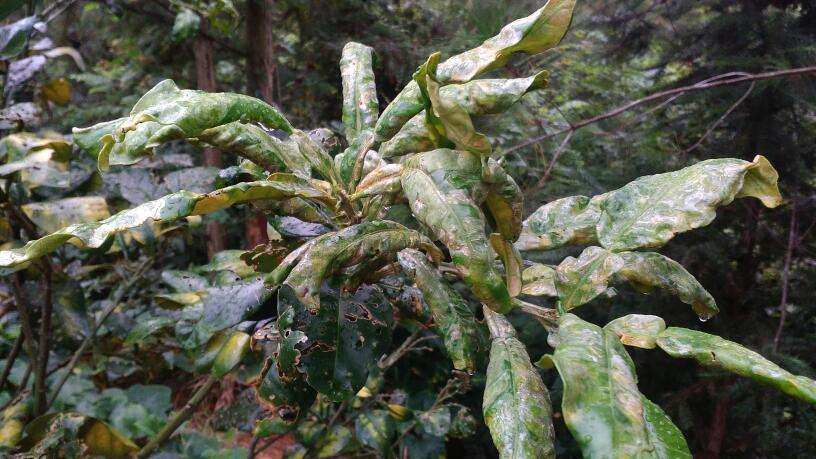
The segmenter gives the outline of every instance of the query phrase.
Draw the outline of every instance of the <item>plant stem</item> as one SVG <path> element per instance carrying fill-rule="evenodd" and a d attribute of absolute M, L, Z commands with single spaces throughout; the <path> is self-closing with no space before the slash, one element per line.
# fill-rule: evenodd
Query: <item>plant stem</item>
<path fill-rule="evenodd" d="M 22 347 L 22 343 L 24 338 L 24 336 L 21 332 L 16 339 L 8 356 L 6 359 L 6 364 L 3 371 L 2 376 L 0 376 L 0 391 L 5 386 L 11 370 L 17 358 Z"/>
<path fill-rule="evenodd" d="M 48 407 L 47 398 L 47 391 L 46 380 L 50 349 L 51 320 L 53 307 L 52 302 L 52 272 L 50 263 L 42 262 L 44 297 L 41 313 L 37 363 L 34 383 L 35 417 L 44 414 Z"/>
<path fill-rule="evenodd" d="M 30 312 L 26 298 L 22 287 L 21 276 L 19 271 L 12 276 L 12 285 L 13 293 L 15 298 L 16 308 L 20 317 L 21 330 L 24 337 L 23 343 L 23 347 L 29 357 L 30 365 L 36 365 L 37 355 L 34 345 L 35 341 L 33 330 L 31 326 Z"/>
<path fill-rule="evenodd" d="M 147 458 L 154 452 L 174 433 L 176 429 L 192 415 L 194 410 L 212 388 L 214 384 L 219 380 L 215 377 L 209 374 L 206 381 L 194 394 L 182 409 L 174 415 L 172 419 L 162 428 L 160 432 L 147 443 L 139 452 L 136 457 L 139 459 Z"/>

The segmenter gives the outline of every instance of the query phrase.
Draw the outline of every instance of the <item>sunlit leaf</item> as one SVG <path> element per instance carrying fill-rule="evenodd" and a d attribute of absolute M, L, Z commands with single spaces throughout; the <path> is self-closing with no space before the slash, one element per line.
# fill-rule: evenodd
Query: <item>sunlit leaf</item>
<path fill-rule="evenodd" d="M 462 297 L 444 281 L 436 269 L 428 261 L 427 256 L 415 250 L 407 249 L 400 252 L 398 256 L 401 267 L 413 280 L 415 285 L 422 291 L 422 296 L 431 311 L 438 332 L 442 335 L 447 352 L 457 370 L 472 372 L 476 371 L 476 355 L 480 350 L 481 345 L 478 326 L 472 310 Z"/>
<path fill-rule="evenodd" d="M 242 332 L 233 332 L 218 352 L 214 360 L 210 371 L 212 375 L 219 378 L 224 376 L 235 368 L 249 349 L 250 335 Z"/>
<path fill-rule="evenodd" d="M 555 458 L 555 435 L 552 423 L 552 409 L 548 392 L 538 372 L 533 366 L 524 346 L 516 337 L 515 331 L 512 326 L 504 317 L 485 308 L 484 312 L 492 337 L 489 365 L 487 371 L 483 404 L 484 418 L 501 458 Z"/>

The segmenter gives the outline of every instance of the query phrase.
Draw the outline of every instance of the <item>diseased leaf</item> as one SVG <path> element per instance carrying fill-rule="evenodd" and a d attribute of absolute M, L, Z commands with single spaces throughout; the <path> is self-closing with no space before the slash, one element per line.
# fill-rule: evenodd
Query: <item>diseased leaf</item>
<path fill-rule="evenodd" d="M 544 361 L 551 360 L 555 365 L 563 382 L 562 412 L 566 423 L 580 447 L 585 457 L 608 457 L 614 450 L 615 456 L 624 457 L 692 458 L 681 433 L 662 412 L 651 404 L 639 391 L 633 363 L 613 331 L 595 326 L 571 314 L 565 314 L 560 318 L 558 331 L 551 337 L 555 345 L 555 353 L 550 357 L 546 355 Z"/>
<path fill-rule="evenodd" d="M 355 193 L 351 197 L 352 201 L 381 194 L 390 194 L 399 192 L 401 189 L 401 177 L 404 167 L 400 164 L 387 164 L 373 170 L 364 177 L 357 186 Z"/>
<path fill-rule="evenodd" d="M 522 293 L 527 295 L 540 296 L 550 296 L 554 297 L 558 296 L 555 284 L 556 271 L 552 266 L 541 264 L 535 264 L 527 268 L 522 271 Z"/>
<path fill-rule="evenodd" d="M 240 256 L 246 252 L 242 250 L 224 250 L 213 254 L 208 264 L 196 267 L 195 272 L 211 273 L 223 271 L 229 271 L 242 278 L 257 274 Z"/>
<path fill-rule="evenodd" d="M 622 268 L 624 262 L 618 255 L 598 247 L 587 247 L 578 258 L 570 257 L 565 258 L 556 268 L 555 286 L 563 308 L 567 311 L 590 301 L 605 291 L 612 276 Z"/>
<path fill-rule="evenodd" d="M 315 446 L 318 459 L 335 457 L 342 453 L 352 441 L 353 437 L 350 429 L 342 425 L 335 425 L 328 431 L 318 438 Z"/>
<path fill-rule="evenodd" d="M 591 199 L 584 196 L 574 196 L 555 200 L 539 208 L 524 221 L 520 236 L 515 246 L 520 250 L 548 250 L 560 247 L 564 245 L 573 245 L 592 244 L 597 242 L 596 225 L 600 217 L 600 204 L 606 195 L 600 195 Z"/>
<path fill-rule="evenodd" d="M 25 424 L 30 415 L 32 404 L 28 398 L 12 404 L 3 410 L 1 419 L 0 430 L 0 448 L 14 448 L 20 441 L 24 431 Z"/>
<path fill-rule="evenodd" d="M 314 402 L 317 392 L 303 380 L 303 376 L 296 372 L 291 375 L 282 374 L 275 362 L 267 362 L 268 368 L 263 375 L 260 383 L 257 387 L 257 393 L 260 399 L 270 404 L 273 415 L 257 423 L 255 430 L 268 435 L 275 434 L 279 435 L 287 432 L 294 428 L 297 422 L 301 420 Z"/>
<path fill-rule="evenodd" d="M 342 293 L 326 288 L 321 292 L 320 307 L 315 313 L 310 312 L 308 305 L 301 303 L 293 289 L 287 285 L 282 285 L 278 292 L 278 303 L 279 315 L 292 314 L 290 328 L 281 327 L 281 333 L 285 336 L 295 331 L 301 331 L 307 339 L 295 343 L 300 353 L 298 367 L 310 385 L 333 401 L 340 401 L 355 394 L 365 385 L 369 367 L 376 364 L 377 359 L 386 352 L 391 339 L 392 312 L 390 303 L 377 287 L 363 285 L 353 294 Z"/>
<path fill-rule="evenodd" d="M 524 204 L 524 196 L 520 188 L 512 177 L 503 169 L 499 163 L 489 157 L 483 172 L 483 179 L 486 184 L 487 193 L 485 203 L 491 214 L 497 230 L 506 240 L 512 243 L 518 239 L 522 230 L 522 216 Z"/>
<path fill-rule="evenodd" d="M 365 131 L 373 130 L 379 113 L 379 109 L 372 65 L 372 48 L 359 43 L 349 42 L 343 48 L 340 65 L 343 87 L 343 110 L 342 119 L 345 129 L 345 135 L 348 143 L 352 143 L 356 139 Z"/>
<path fill-rule="evenodd" d="M 446 349 L 455 369 L 473 373 L 476 369 L 476 355 L 480 349 L 479 329 L 472 310 L 460 295 L 445 282 L 435 268 L 428 261 L 426 255 L 415 250 L 405 249 L 398 254 L 398 259 L 403 271 L 411 277 L 416 285 L 422 292 L 422 296 L 431 311 L 436 327 L 443 338 Z"/>
<path fill-rule="evenodd" d="M 26 48 L 28 40 L 39 20 L 37 16 L 29 16 L 18 20 L 10 24 L 0 27 L 0 60 L 8 60 L 22 53 Z"/>
<path fill-rule="evenodd" d="M 487 71 L 501 67 L 516 53 L 536 54 L 544 51 L 558 44 L 565 33 L 571 21 L 575 0 L 549 0 L 544 6 L 525 18 L 521 18 L 505 26 L 497 35 L 486 40 L 478 47 L 452 57 L 440 64 L 437 75 L 441 84 L 464 83 Z M 411 81 L 383 111 L 375 129 L 377 140 L 381 142 L 389 139 L 411 118 L 425 108 L 417 84 Z"/>
<path fill-rule="evenodd" d="M 666 327 L 665 322 L 662 318 L 652 315 L 648 315 L 630 314 L 611 321 L 603 328 L 616 334 L 624 345 L 632 346 L 647 349 L 652 349 L 656 347 L 656 338 Z"/>
<path fill-rule="evenodd" d="M 268 181 L 247 182 L 220 189 L 208 194 L 197 194 L 185 191 L 180 191 L 164 197 L 118 213 L 101 221 L 90 223 L 74 224 L 34 241 L 30 241 L 22 248 L 0 251 L 0 267 L 16 267 L 26 262 L 43 256 L 69 241 L 81 247 L 98 248 L 112 235 L 130 229 L 138 227 L 151 220 L 166 222 L 189 216 L 207 214 L 240 203 L 255 200 L 284 199 L 296 196 L 331 202 L 331 198 L 321 190 L 311 186 L 312 182 L 287 174 L 273 174 Z"/>
<path fill-rule="evenodd" d="M 605 291 L 612 280 L 619 279 L 626 280 L 642 293 L 648 293 L 652 288 L 657 287 L 675 295 L 683 302 L 692 306 L 697 315 L 705 320 L 716 314 L 718 309 L 713 298 L 692 275 L 678 263 L 660 254 L 649 252 L 624 252 L 616 253 L 597 247 L 592 246 L 585 249 L 578 258 L 566 257 L 556 269 L 555 286 L 564 309 L 569 310 L 590 301 Z"/>
<path fill-rule="evenodd" d="M 196 138 L 205 130 L 237 121 L 248 123 L 261 123 L 268 127 L 291 133 L 293 128 L 275 108 L 260 100 L 244 95 L 228 93 L 211 93 L 195 90 L 180 90 L 172 80 L 164 80 L 149 91 L 136 103 L 127 120 L 118 125 L 112 134 L 104 136 L 100 139 L 103 147 L 98 156 L 99 169 L 105 170 L 111 165 L 127 165 L 135 163 L 151 152 L 155 146 L 173 140 Z M 80 134 L 88 130 L 94 131 L 99 129 L 98 125 L 84 130 L 74 130 Z"/>
<path fill-rule="evenodd" d="M 107 135 L 112 136 L 119 126 L 125 123 L 129 117 L 122 117 L 122 118 L 100 123 L 90 127 L 84 128 L 73 128 L 73 142 L 82 150 L 96 158 L 104 146 L 102 140 Z"/>
<path fill-rule="evenodd" d="M 474 195 L 482 193 L 480 158 L 466 152 L 444 149 L 440 149 L 416 155 L 404 163 L 405 169 L 402 175 L 402 187 L 415 217 L 433 231 L 435 237 L 443 242 L 450 251 L 452 260 L 463 275 L 465 281 L 479 299 L 493 310 L 507 312 L 512 308 L 509 292 L 500 274 L 493 264 L 495 255 L 488 242 L 484 230 L 485 224 L 484 217 L 474 199 Z"/>
<path fill-rule="evenodd" d="M 657 345 L 673 357 L 682 358 L 693 358 L 703 365 L 722 369 L 774 387 L 791 396 L 816 404 L 816 381 L 802 376 L 793 375 L 755 352 L 740 345 L 717 336 L 694 330 L 674 327 L 669 327 L 657 336 Z"/>
<path fill-rule="evenodd" d="M 68 166 L 68 156 L 70 156 L 70 146 L 68 146 L 68 155 L 63 154 L 65 150 L 46 147 L 30 148 L 22 159 L 12 160 L 0 166 L 0 177 L 20 172 L 20 182 L 28 189 L 44 186 L 59 188 L 69 188 L 71 179 L 71 173 Z"/>
<path fill-rule="evenodd" d="M 441 258 L 441 254 L 434 244 L 427 237 L 416 231 L 408 229 L 397 223 L 386 221 L 372 221 L 351 226 L 334 233 L 329 233 L 317 238 L 312 246 L 302 255 L 300 260 L 286 279 L 285 284 L 291 287 L 309 310 L 314 311 L 320 308 L 319 294 L 323 280 L 338 269 L 367 261 L 380 254 L 394 254 L 407 247 L 418 248 L 433 256 L 437 260 Z"/>
<path fill-rule="evenodd" d="M 475 116 L 502 113 L 520 100 L 522 96 L 528 92 L 546 87 L 547 83 L 547 72 L 540 72 L 534 76 L 526 78 L 510 79 L 492 79 L 476 80 L 463 84 L 456 84 L 440 87 L 439 92 L 439 98 L 446 104 L 460 105 L 469 115 Z M 430 134 L 425 124 L 425 112 L 421 112 L 411 118 L 392 138 L 381 145 L 378 151 L 385 158 L 426 151 L 433 149 L 434 145 Z"/>
<path fill-rule="evenodd" d="M 0 109 L 0 129 L 19 129 L 39 125 L 42 117 L 42 111 L 39 106 L 31 102 L 22 102 Z"/>
<path fill-rule="evenodd" d="M 124 342 L 125 347 L 136 344 L 141 344 L 146 338 L 155 334 L 162 329 L 169 328 L 175 323 L 175 319 L 169 317 L 162 316 L 146 319 L 140 319 L 129 332 Z"/>
<path fill-rule="evenodd" d="M 483 406 L 484 418 L 501 458 L 555 458 L 555 435 L 552 423 L 552 409 L 548 392 L 538 372 L 533 366 L 524 346 L 516 337 L 512 326 L 504 317 L 484 307 L 485 317 L 491 333 L 492 339 L 489 364 L 487 370 Z"/>
<path fill-rule="evenodd" d="M 662 246 L 676 234 L 707 225 L 716 217 L 716 207 L 731 203 L 735 198 L 751 196 L 758 198 L 768 207 L 775 207 L 783 201 L 776 185 L 778 174 L 764 157 L 756 156 L 753 162 L 730 158 L 706 160 L 678 171 L 642 177 L 609 194 L 601 205 L 602 211 L 596 227 L 599 241 L 606 248 L 615 251 Z"/>

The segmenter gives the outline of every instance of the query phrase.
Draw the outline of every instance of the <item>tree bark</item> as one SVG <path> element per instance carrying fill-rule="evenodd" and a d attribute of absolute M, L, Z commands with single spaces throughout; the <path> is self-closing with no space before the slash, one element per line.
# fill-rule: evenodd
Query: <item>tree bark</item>
<path fill-rule="evenodd" d="M 193 44 L 197 84 L 198 88 L 205 91 L 213 92 L 217 90 L 216 85 L 213 58 L 213 48 L 212 41 L 200 32 Z M 220 222 L 213 220 L 209 220 L 206 225 L 208 258 L 212 258 L 215 253 L 225 250 L 224 231 Z M 222 164 L 220 151 L 213 148 L 205 148 L 203 152 L 203 165 L 220 168 Z M 205 24 L 203 18 L 201 26 L 203 31 Z"/>
<path fill-rule="evenodd" d="M 247 88 L 250 95 L 261 99 L 270 104 L 274 104 L 274 79 L 275 71 L 273 26 L 274 22 L 273 9 L 275 0 L 247 0 L 246 42 L 248 47 L 247 70 Z M 254 211 L 247 220 L 245 226 L 246 244 L 249 249 L 269 241 L 266 229 L 267 221 L 264 215 L 260 212 Z"/>

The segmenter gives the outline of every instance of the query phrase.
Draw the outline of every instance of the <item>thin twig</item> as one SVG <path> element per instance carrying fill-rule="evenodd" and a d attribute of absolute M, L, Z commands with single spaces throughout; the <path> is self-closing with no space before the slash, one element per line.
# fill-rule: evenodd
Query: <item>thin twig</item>
<path fill-rule="evenodd" d="M 679 94 L 716 88 L 723 86 L 782 77 L 789 77 L 808 74 L 816 74 L 816 66 L 805 67 L 753 74 L 741 72 L 733 72 L 724 75 L 739 75 L 731 77 L 722 78 L 722 75 L 699 82 L 693 85 L 675 88 L 659 92 L 624 104 L 614 109 L 599 115 L 578 122 L 569 127 L 530 139 L 507 149 L 502 152 L 503 156 L 514 151 L 564 133 L 577 130 L 591 124 L 617 116 L 625 112 L 644 104 Z"/>
<path fill-rule="evenodd" d="M 153 258 L 147 260 L 139 267 L 134 275 L 130 276 L 127 281 L 118 288 L 110 302 L 101 313 L 100 317 L 89 334 L 84 339 L 69 361 L 68 365 L 56 386 L 46 406 L 46 409 L 52 405 L 57 398 L 62 388 L 78 363 L 87 348 L 93 341 L 102 325 L 119 304 L 121 300 L 135 282 L 140 279 L 144 271 L 151 263 Z"/>
<path fill-rule="evenodd" d="M 50 263 L 42 263 L 43 279 L 43 287 L 44 291 L 41 312 L 37 364 L 35 375 L 34 388 L 34 396 L 35 406 L 34 413 L 38 416 L 45 413 L 48 407 L 46 378 L 48 369 L 48 364 L 50 353 L 51 319 L 53 310 L 52 297 L 52 271 Z"/>
<path fill-rule="evenodd" d="M 22 343 L 25 336 L 21 333 L 19 333 L 6 360 L 6 363 L 3 372 L 1 377 L 0 375 L 0 390 L 2 390 L 5 385 L 10 374 L 12 368 L 17 358 L 22 347 Z"/>
<path fill-rule="evenodd" d="M 530 194 L 538 190 L 545 185 L 555 164 L 569 143 L 575 131 L 574 129 L 569 131 L 555 151 L 543 175 L 536 184 L 527 190 L 525 190 L 525 194 Z"/>
<path fill-rule="evenodd" d="M 794 200 L 792 203 L 789 227 L 788 244 L 786 249 L 782 280 L 782 289 L 780 303 L 780 318 L 773 342 L 773 351 L 777 353 L 785 323 L 786 317 L 790 267 L 791 263 L 792 255 L 796 239 L 796 203 Z"/>
<path fill-rule="evenodd" d="M 172 419 L 163 427 L 159 433 L 148 442 L 139 452 L 136 457 L 142 459 L 149 457 L 154 452 L 174 433 L 176 429 L 192 415 L 195 408 L 204 398 L 218 380 L 219 379 L 209 374 L 206 381 L 195 393 L 182 409 L 174 415 Z"/>
<path fill-rule="evenodd" d="M 719 117 L 713 124 L 709 126 L 705 133 L 691 146 L 685 149 L 683 153 L 688 153 L 698 148 L 715 129 L 721 125 L 724 121 L 737 107 L 743 103 L 752 92 L 756 85 L 755 81 L 750 84 L 750 85 L 746 92 Z"/>

